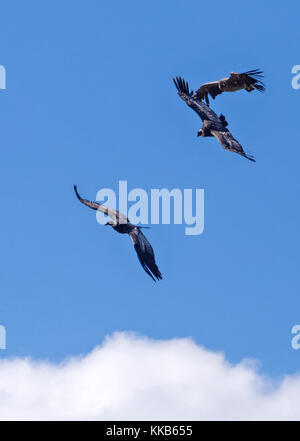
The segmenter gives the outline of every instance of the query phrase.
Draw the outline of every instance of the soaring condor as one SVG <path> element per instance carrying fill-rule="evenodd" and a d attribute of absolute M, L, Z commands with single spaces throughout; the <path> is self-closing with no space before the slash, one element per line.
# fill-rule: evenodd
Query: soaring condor
<path fill-rule="evenodd" d="M 207 105 L 200 100 L 196 98 L 192 91 L 190 93 L 188 84 L 180 76 L 173 80 L 178 92 L 178 94 L 183 101 L 197 113 L 203 122 L 202 128 L 198 131 L 197 135 L 205 137 L 216 137 L 224 149 L 228 151 L 237 153 L 255 163 L 255 159 L 251 156 L 246 154 L 239 142 L 235 139 L 227 128 L 228 124 L 223 114 L 219 116 Z"/>
<path fill-rule="evenodd" d="M 129 234 L 140 262 L 145 271 L 154 281 L 162 279 L 162 276 L 156 264 L 153 248 L 149 242 L 141 231 L 141 227 L 131 224 L 127 217 L 115 210 L 98 203 L 81 198 L 77 190 L 77 186 L 74 185 L 75 192 L 80 202 L 94 210 L 98 210 L 109 216 L 112 220 L 108 221 L 105 225 L 109 225 L 116 231 L 121 234 Z"/>
<path fill-rule="evenodd" d="M 265 91 L 265 84 L 261 81 L 263 77 L 263 72 L 258 69 L 242 73 L 232 72 L 230 73 L 230 77 L 222 79 L 218 81 L 206 83 L 201 86 L 196 92 L 196 95 L 199 100 L 205 99 L 207 104 L 209 105 L 209 101 L 208 94 L 214 99 L 218 95 L 224 92 L 234 92 L 240 90 L 245 90 L 249 92 L 256 90 L 263 92 Z"/>

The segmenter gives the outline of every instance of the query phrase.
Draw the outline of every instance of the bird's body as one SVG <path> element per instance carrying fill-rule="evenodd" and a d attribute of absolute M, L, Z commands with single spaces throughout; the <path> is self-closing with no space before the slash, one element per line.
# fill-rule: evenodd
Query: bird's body
<path fill-rule="evenodd" d="M 241 90 L 245 90 L 251 93 L 253 90 L 257 90 L 261 92 L 265 91 L 265 85 L 261 80 L 263 77 L 263 72 L 257 69 L 243 73 L 231 72 L 229 77 L 222 79 L 218 81 L 210 82 L 203 84 L 196 92 L 196 97 L 200 100 L 205 99 L 207 104 L 209 105 L 209 101 L 208 94 L 214 99 L 218 95 L 224 92 L 235 92 Z"/>
<path fill-rule="evenodd" d="M 117 232 L 121 234 L 128 234 L 132 241 L 140 262 L 145 271 L 154 281 L 162 279 L 162 276 L 156 264 L 153 248 L 142 232 L 140 227 L 133 224 L 128 220 L 128 218 L 121 213 L 104 205 L 81 198 L 77 190 L 77 186 L 73 186 L 77 196 L 81 203 L 95 210 L 99 210 L 113 219 L 109 221 L 104 225 L 109 225 Z"/>
<path fill-rule="evenodd" d="M 129 223 L 127 224 L 120 224 L 116 223 L 111 225 L 114 230 L 121 234 L 130 234 L 131 231 L 135 228 L 136 228 L 135 226 Z"/>
<path fill-rule="evenodd" d="M 228 123 L 223 115 L 218 116 L 211 108 L 196 97 L 191 90 L 190 93 L 188 84 L 182 78 L 178 77 L 173 80 L 178 91 L 178 94 L 183 101 L 196 112 L 203 122 L 202 128 L 198 132 L 198 136 L 209 137 L 216 137 L 225 150 L 237 153 L 254 162 L 256 161 L 251 156 L 247 155 L 238 141 L 232 136 L 231 132 L 227 129 Z"/>

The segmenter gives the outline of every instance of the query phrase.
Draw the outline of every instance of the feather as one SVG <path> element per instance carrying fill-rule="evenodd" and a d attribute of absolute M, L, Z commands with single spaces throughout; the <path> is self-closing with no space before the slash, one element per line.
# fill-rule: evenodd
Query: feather
<path fill-rule="evenodd" d="M 137 226 L 129 234 L 132 240 L 136 252 L 140 262 L 142 266 L 145 271 L 154 281 L 162 279 L 162 276 L 156 264 L 155 259 L 153 248 L 147 239 Z"/>
<path fill-rule="evenodd" d="M 254 158 L 250 155 L 247 155 L 244 150 L 240 143 L 234 138 L 229 130 L 226 129 L 222 131 L 218 130 L 211 130 L 211 132 L 218 140 L 224 149 L 228 151 L 237 153 L 253 162 L 256 162 Z"/>
<path fill-rule="evenodd" d="M 82 203 L 92 209 L 95 210 L 102 212 L 113 219 L 113 220 L 119 222 L 117 223 L 125 224 L 129 223 L 129 221 L 127 217 L 122 214 L 118 211 L 105 206 L 105 205 L 97 203 L 98 202 L 92 202 L 88 200 L 82 198 L 79 194 L 77 189 L 77 185 L 74 185 L 74 189 L 77 197 L 80 201 Z"/>
<path fill-rule="evenodd" d="M 180 77 L 176 77 L 176 79 L 173 79 L 175 85 L 178 91 L 178 94 L 183 101 L 196 112 L 203 121 L 207 120 L 211 121 L 220 122 L 219 118 L 213 110 L 207 105 L 190 93 L 188 83 L 185 83 L 184 79 Z"/>

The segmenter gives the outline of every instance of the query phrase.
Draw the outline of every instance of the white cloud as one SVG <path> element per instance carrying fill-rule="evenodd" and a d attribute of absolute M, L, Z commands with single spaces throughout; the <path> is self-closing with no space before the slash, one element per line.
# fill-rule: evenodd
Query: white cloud
<path fill-rule="evenodd" d="M 276 386 L 256 372 L 254 364 L 247 361 L 234 365 L 229 364 L 222 354 L 209 351 L 197 345 L 191 339 L 177 339 L 166 341 L 151 340 L 126 333 L 116 333 L 88 355 L 70 359 L 61 364 L 53 364 L 18 358 L 0 361 L 0 419 L 5 420 L 59 419 L 142 420 L 196 420 L 277 419 L 300 420 L 300 375 L 285 377 L 280 384 Z"/>

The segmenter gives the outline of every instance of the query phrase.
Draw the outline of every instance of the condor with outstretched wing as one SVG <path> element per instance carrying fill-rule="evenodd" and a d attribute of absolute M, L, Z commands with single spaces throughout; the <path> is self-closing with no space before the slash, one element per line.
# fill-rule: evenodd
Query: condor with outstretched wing
<path fill-rule="evenodd" d="M 77 186 L 74 185 L 75 192 L 80 202 L 92 209 L 102 212 L 110 217 L 113 221 L 109 221 L 104 225 L 109 225 L 116 231 L 121 234 L 128 234 L 132 240 L 137 255 L 142 266 L 145 271 L 154 281 L 162 279 L 162 276 L 156 264 L 153 248 L 147 239 L 141 231 L 141 227 L 131 224 L 127 217 L 118 211 L 105 206 L 105 205 L 90 201 L 82 198 L 77 191 Z"/>
<path fill-rule="evenodd" d="M 237 153 L 255 163 L 255 159 L 251 155 L 247 155 L 238 141 L 232 136 L 231 132 L 227 128 L 228 124 L 223 114 L 219 117 L 209 106 L 196 98 L 192 91 L 190 93 L 188 83 L 183 80 L 180 76 L 173 80 L 178 92 L 178 94 L 182 100 L 198 114 L 203 122 L 202 128 L 198 131 L 197 135 L 205 137 L 216 137 L 224 149 L 228 151 Z"/>
<path fill-rule="evenodd" d="M 218 95 L 224 92 L 234 92 L 240 90 L 245 90 L 249 92 L 256 90 L 263 92 L 265 91 L 265 86 L 262 80 L 263 76 L 263 72 L 258 69 L 242 73 L 232 72 L 230 73 L 230 77 L 222 79 L 218 81 L 206 83 L 201 86 L 196 92 L 196 95 L 199 100 L 205 99 L 207 104 L 209 105 L 209 101 L 208 94 L 214 99 Z"/>

